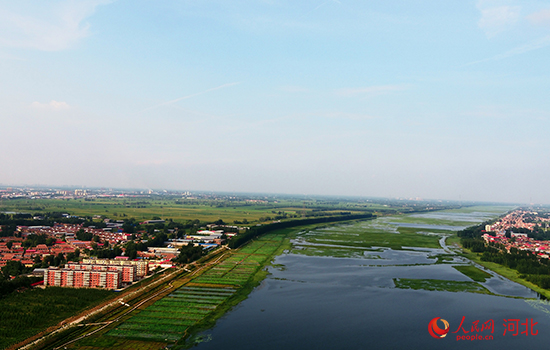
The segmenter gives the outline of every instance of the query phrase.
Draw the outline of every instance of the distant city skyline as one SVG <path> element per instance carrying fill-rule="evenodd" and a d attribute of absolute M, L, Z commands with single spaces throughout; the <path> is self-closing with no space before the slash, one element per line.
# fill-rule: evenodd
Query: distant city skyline
<path fill-rule="evenodd" d="M 456 2 L 395 0 L 387 2 L 328 0 L 298 2 L 286 0 L 200 1 L 39 1 L 0 1 L 0 185 L 40 184 L 53 187 L 69 184 L 91 187 L 142 188 L 201 191 L 300 194 L 550 204 L 550 164 L 547 160 L 550 147 L 550 65 L 550 4 L 538 1 L 488 0 Z"/>

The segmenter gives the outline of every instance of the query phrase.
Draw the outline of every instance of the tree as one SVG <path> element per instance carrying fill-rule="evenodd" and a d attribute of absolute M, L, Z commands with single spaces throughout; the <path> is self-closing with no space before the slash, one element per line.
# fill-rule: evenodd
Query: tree
<path fill-rule="evenodd" d="M 2 267 L 1 271 L 5 279 L 9 279 L 12 276 L 17 276 L 25 272 L 25 266 L 19 261 L 9 260 L 11 261 L 7 261 L 6 266 Z"/>
<path fill-rule="evenodd" d="M 88 232 L 86 232 L 82 229 L 79 229 L 76 233 L 76 238 L 81 241 L 88 241 L 92 240 L 93 236 L 93 234 Z"/>
<path fill-rule="evenodd" d="M 194 261 L 198 259 L 202 256 L 204 255 L 204 251 L 202 247 L 200 246 L 194 246 L 193 243 L 188 243 L 187 246 L 183 246 L 180 250 L 180 255 L 172 260 L 177 263 L 184 264 Z"/>
<path fill-rule="evenodd" d="M 54 265 L 54 256 L 52 255 L 45 255 L 42 261 L 42 267 L 45 268 L 49 267 Z"/>
<path fill-rule="evenodd" d="M 34 266 L 36 267 L 40 267 L 41 263 L 42 263 L 42 259 L 41 259 L 40 255 L 36 255 L 33 260 Z"/>
<path fill-rule="evenodd" d="M 65 256 L 61 253 L 59 253 L 54 259 L 54 264 L 55 266 L 59 266 L 65 262 Z"/>
<path fill-rule="evenodd" d="M 9 241 L 8 243 L 7 241 L 6 247 L 9 249 L 11 249 L 13 245 L 13 241 Z"/>
<path fill-rule="evenodd" d="M 130 259 L 135 259 L 137 256 L 137 249 L 136 244 L 132 241 L 131 241 L 127 243 L 125 250 L 125 256 L 126 256 Z"/>

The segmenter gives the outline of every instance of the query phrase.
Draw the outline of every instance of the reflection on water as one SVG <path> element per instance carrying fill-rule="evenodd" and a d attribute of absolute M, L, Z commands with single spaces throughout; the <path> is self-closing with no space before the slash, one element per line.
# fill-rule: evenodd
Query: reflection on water
<path fill-rule="evenodd" d="M 436 212 L 432 212 L 419 214 L 413 214 L 409 217 L 420 218 L 425 218 L 442 220 L 457 221 L 465 221 L 474 223 L 478 223 L 484 221 L 494 218 L 494 213 L 488 212 L 470 212 L 468 213 L 448 211 L 440 211 Z M 498 211 L 497 214 L 501 214 Z M 506 210 L 502 212 L 506 212 Z"/>
<path fill-rule="evenodd" d="M 435 225 L 416 223 L 405 223 L 393 222 L 389 222 L 389 224 L 398 226 L 399 227 L 421 228 L 428 229 L 453 231 L 462 230 L 468 227 L 469 226 L 461 226 L 439 225 Z"/>

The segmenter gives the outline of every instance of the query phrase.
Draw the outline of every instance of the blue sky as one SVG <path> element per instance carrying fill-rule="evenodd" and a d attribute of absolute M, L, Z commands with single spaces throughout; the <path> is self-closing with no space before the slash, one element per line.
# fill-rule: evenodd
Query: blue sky
<path fill-rule="evenodd" d="M 0 1 L 0 184 L 63 185 L 341 195 L 518 202 L 550 203 L 550 136 L 550 2 L 489 0 L 481 1 L 246 1 L 21 1 Z"/>

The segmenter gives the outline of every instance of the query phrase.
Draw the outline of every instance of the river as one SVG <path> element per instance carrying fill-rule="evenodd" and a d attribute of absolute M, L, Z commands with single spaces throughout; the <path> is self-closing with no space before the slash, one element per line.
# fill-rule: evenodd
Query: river
<path fill-rule="evenodd" d="M 399 281 L 443 281 L 473 283 L 471 279 L 452 267 L 469 263 L 461 257 L 450 255 L 451 249 L 431 249 L 424 247 L 405 247 L 398 249 L 383 247 L 345 247 L 340 244 L 360 230 L 378 230 L 384 226 L 388 235 L 396 235 L 399 226 L 414 227 L 422 234 L 437 232 L 443 235 L 466 222 L 476 223 L 501 214 L 504 208 L 479 212 L 447 211 L 439 214 L 441 222 L 433 222 L 435 213 L 401 217 L 401 224 L 393 218 L 382 218 L 366 223 L 325 228 L 302 233 L 293 238 L 293 249 L 275 258 L 266 279 L 240 304 L 218 321 L 214 328 L 203 332 L 193 338 L 197 349 L 397 349 L 405 347 L 415 349 L 498 349 L 516 347 L 546 347 L 550 342 L 550 307 L 548 302 L 536 299 L 536 294 L 530 290 L 495 274 L 479 285 L 491 294 L 465 292 L 398 288 Z M 449 329 L 446 337 L 435 339 L 428 331 L 429 321 L 438 317 L 448 321 Z M 313 246 L 322 254 L 303 254 Z M 481 331 L 483 322 L 495 328 Z M 509 320 L 518 320 L 519 331 L 516 336 L 515 321 Z M 445 257 L 445 261 L 437 260 L 437 256 Z M 433 226 L 426 224 L 430 219 Z"/>

